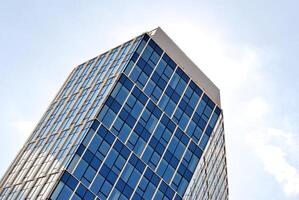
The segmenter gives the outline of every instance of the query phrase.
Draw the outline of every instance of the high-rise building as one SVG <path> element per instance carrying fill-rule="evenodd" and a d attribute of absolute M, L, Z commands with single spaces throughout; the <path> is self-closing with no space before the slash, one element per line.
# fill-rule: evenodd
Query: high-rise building
<path fill-rule="evenodd" d="M 219 90 L 161 29 L 157 28 L 141 35 L 98 56 L 76 67 L 70 75 L 1 180 L 0 185 L 0 199 L 134 199 L 211 199 L 228 200 L 228 189 L 224 132 Z"/>

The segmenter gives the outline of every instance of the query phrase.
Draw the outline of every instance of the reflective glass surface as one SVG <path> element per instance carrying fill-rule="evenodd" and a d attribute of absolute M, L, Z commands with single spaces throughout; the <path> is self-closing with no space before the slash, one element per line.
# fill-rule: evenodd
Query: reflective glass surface
<path fill-rule="evenodd" d="M 209 185 L 216 184 L 216 178 L 203 175 L 201 166 L 207 165 L 208 170 L 215 174 L 221 169 L 225 167 L 225 152 L 217 149 L 217 158 L 212 156 L 217 146 L 215 140 L 219 141 L 219 149 L 224 149 L 224 143 L 220 139 L 223 135 L 219 128 L 219 120 L 222 115 L 221 110 L 195 81 L 164 51 L 148 35 L 144 34 L 115 48 L 76 67 L 60 91 L 35 129 L 18 160 L 11 171 L 0 194 L 0 199 L 10 198 L 29 199 L 112 199 L 177 199 L 190 198 L 197 199 L 201 194 L 203 200 L 206 191 L 201 184 L 203 180 Z M 225 185 L 223 189 L 208 191 L 214 195 L 225 195 Z M 206 156 L 209 163 L 202 163 L 202 156 Z M 225 183 L 225 173 L 218 179 Z M 190 188 L 195 191 L 197 196 L 190 195 Z M 218 163 L 216 170 L 210 163 Z"/>
<path fill-rule="evenodd" d="M 91 129 L 78 149 L 76 155 L 67 169 L 68 172 L 94 195 L 101 199 L 182 199 L 191 180 L 216 123 L 222 112 L 194 81 L 164 52 L 158 46 L 154 41 L 146 37 L 140 43 L 124 71 L 119 77 L 113 89 L 103 105 L 94 123 L 98 124 L 96 129 Z M 77 191 L 75 189 L 70 197 Z"/>

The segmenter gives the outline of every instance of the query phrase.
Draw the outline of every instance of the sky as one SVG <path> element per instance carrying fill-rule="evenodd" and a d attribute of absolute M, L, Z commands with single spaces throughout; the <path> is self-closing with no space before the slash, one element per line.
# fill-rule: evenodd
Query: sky
<path fill-rule="evenodd" d="M 230 200 L 262 200 L 266 199 L 277 200 L 292 200 L 299 199 L 299 121 L 297 101 L 299 96 L 299 67 L 298 63 L 299 41 L 299 26 L 298 1 L 243 0 L 185 1 L 155 1 L 133 1 L 97 1 L 93 0 L 85 1 L 73 0 L 29 1 L 0 0 L 0 114 L 0 173 L 1 177 L 26 140 L 67 76 L 75 66 L 135 36 L 160 26 L 220 89 L 221 93 L 222 108 L 224 113 L 228 174 Z"/>

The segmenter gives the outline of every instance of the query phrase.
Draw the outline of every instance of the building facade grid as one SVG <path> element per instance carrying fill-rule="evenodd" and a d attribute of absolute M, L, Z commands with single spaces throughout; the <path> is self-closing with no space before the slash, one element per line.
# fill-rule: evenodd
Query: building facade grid
<path fill-rule="evenodd" d="M 219 105 L 215 104 L 207 92 L 194 81 L 151 37 L 146 33 L 76 67 L 40 121 L 18 157 L 5 175 L 1 182 L 0 199 L 135 199 L 202 199 L 228 199 L 228 193 L 222 112 Z"/>

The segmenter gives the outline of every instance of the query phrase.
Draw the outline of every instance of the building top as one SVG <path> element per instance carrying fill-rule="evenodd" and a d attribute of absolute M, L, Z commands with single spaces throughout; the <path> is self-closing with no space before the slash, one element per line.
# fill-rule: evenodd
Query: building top
<path fill-rule="evenodd" d="M 149 32 L 148 33 L 155 42 L 180 66 L 191 78 L 194 81 L 206 92 L 213 101 L 221 107 L 220 98 L 220 91 L 218 87 L 202 72 L 186 54 L 181 50 L 165 32 L 159 27 Z"/>

